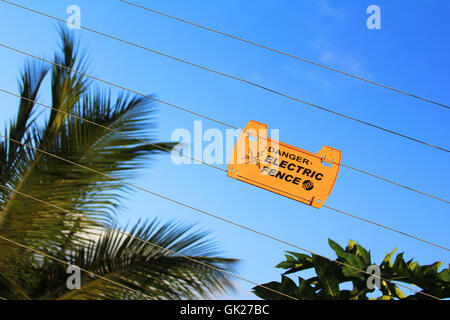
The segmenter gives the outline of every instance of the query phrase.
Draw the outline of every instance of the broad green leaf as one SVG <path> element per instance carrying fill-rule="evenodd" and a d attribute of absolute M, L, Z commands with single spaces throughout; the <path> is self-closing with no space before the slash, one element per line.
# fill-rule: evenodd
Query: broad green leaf
<path fill-rule="evenodd" d="M 450 269 L 445 269 L 438 274 L 438 278 L 445 282 L 448 282 L 449 283 L 448 285 L 450 286 Z"/>
<path fill-rule="evenodd" d="M 297 288 L 297 286 L 293 280 L 288 277 L 284 275 L 282 275 L 282 279 L 280 289 L 283 292 L 287 292 L 293 294 Z"/>
<path fill-rule="evenodd" d="M 341 259 L 343 263 L 347 264 L 349 266 L 342 267 L 343 274 L 349 277 L 356 277 L 362 280 L 366 277 L 364 273 L 357 270 L 366 270 L 369 265 L 363 262 L 361 258 L 355 254 L 344 251 L 337 243 L 330 239 L 329 240 L 329 244 L 332 249 L 336 252 L 337 256 Z"/>
<path fill-rule="evenodd" d="M 286 293 L 290 293 L 300 299 L 339 299 L 368 300 L 368 293 L 378 293 L 378 289 L 368 289 L 366 283 L 368 275 L 359 270 L 367 270 L 370 260 L 370 252 L 354 241 L 350 240 L 345 250 L 333 240 L 329 239 L 330 247 L 335 251 L 339 261 L 348 266 L 340 265 L 332 261 L 316 255 L 311 256 L 290 252 L 285 261 L 281 262 L 278 266 L 285 269 L 292 273 L 313 267 L 316 275 L 308 279 L 299 278 L 299 286 L 292 292 L 295 286 L 293 281 L 287 278 L 283 278 L 282 283 L 278 283 L 278 287 Z M 443 263 L 439 262 L 423 266 L 411 259 L 405 263 L 403 252 L 397 255 L 393 264 L 392 259 L 396 251 L 396 247 L 392 252 L 386 255 L 380 267 L 382 277 L 387 280 L 394 280 L 394 282 L 382 280 L 380 288 L 382 295 L 372 299 L 385 300 L 404 299 L 417 300 L 430 298 L 422 294 L 417 293 L 407 296 L 396 284 L 404 283 L 422 289 L 420 292 L 425 292 L 440 298 L 450 298 L 450 272 L 448 268 L 437 273 Z M 349 284 L 353 285 L 353 290 L 339 288 L 346 288 Z"/>
<path fill-rule="evenodd" d="M 412 262 L 408 264 L 408 269 L 412 272 L 410 273 L 414 273 L 419 270 L 419 266 L 418 262 Z"/>
<path fill-rule="evenodd" d="M 420 267 L 420 272 L 421 272 L 423 276 L 428 276 L 436 274 L 440 268 L 443 264 L 443 262 L 436 262 L 430 265 L 425 265 Z"/>
<path fill-rule="evenodd" d="M 370 251 L 368 251 L 360 245 L 358 244 L 356 244 L 357 250 L 356 254 L 361 257 L 363 261 L 365 264 L 369 265 L 371 264 L 371 260 Z"/>
<path fill-rule="evenodd" d="M 392 270 L 394 277 L 398 278 L 399 277 L 405 278 L 409 278 L 411 274 L 409 269 L 404 259 L 403 258 L 404 253 L 401 253 L 397 255 L 393 265 Z"/>
<path fill-rule="evenodd" d="M 288 269 L 290 269 L 284 273 L 287 274 L 294 273 L 300 271 L 314 267 L 313 266 L 312 259 L 311 257 L 304 254 L 292 252 L 287 252 L 288 254 L 284 256 L 286 256 L 286 260 L 280 263 L 276 266 L 277 268 Z"/>
<path fill-rule="evenodd" d="M 263 299 L 268 300 L 282 300 L 289 299 L 275 292 L 274 291 L 280 291 L 281 284 L 280 282 L 272 281 L 273 282 L 266 283 L 261 286 L 254 287 L 253 289 L 253 293 L 257 296 Z M 275 290 L 273 291 L 271 290 L 265 289 L 267 288 L 271 289 Z"/>
<path fill-rule="evenodd" d="M 313 261 L 315 270 L 322 288 L 326 293 L 328 295 L 332 297 L 339 297 L 339 282 L 335 274 L 336 269 L 332 262 L 316 255 L 313 255 Z"/>
<path fill-rule="evenodd" d="M 296 291 L 296 297 L 303 299 L 307 299 L 311 300 L 316 298 L 318 296 L 317 295 L 313 287 L 310 285 L 311 281 L 305 280 L 300 277 L 299 278 L 299 286 Z"/>

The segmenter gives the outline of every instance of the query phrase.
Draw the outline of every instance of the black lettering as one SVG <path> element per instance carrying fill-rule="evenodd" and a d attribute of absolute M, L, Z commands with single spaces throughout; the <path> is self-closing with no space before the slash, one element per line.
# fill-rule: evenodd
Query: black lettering
<path fill-rule="evenodd" d="M 284 160 L 282 160 L 279 166 L 280 166 L 280 167 L 285 169 L 287 164 L 288 164 L 288 162 Z"/>
<path fill-rule="evenodd" d="M 279 170 L 275 176 L 277 178 L 284 179 L 284 176 L 287 174 L 280 171 Z"/>

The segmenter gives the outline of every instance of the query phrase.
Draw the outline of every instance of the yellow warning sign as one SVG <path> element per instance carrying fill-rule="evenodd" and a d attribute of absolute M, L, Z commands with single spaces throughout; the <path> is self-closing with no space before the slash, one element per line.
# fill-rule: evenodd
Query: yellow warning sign
<path fill-rule="evenodd" d="M 267 125 L 251 120 L 240 135 L 234 147 L 230 160 L 227 173 L 228 176 L 276 193 L 312 206 L 318 208 L 322 206 L 333 188 L 339 171 L 341 156 L 341 151 L 325 146 L 316 154 L 300 149 L 267 137 Z"/>

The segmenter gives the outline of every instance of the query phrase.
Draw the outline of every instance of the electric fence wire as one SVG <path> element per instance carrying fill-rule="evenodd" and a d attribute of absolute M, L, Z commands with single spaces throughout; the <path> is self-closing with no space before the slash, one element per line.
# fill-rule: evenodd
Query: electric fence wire
<path fill-rule="evenodd" d="M 154 50 L 144 46 L 111 35 L 106 33 L 83 26 L 80 26 L 65 20 L 37 10 L 20 5 L 16 3 L 5 0 L 1 0 L 1 1 L 40 15 L 62 22 L 66 23 L 97 34 L 147 51 L 153 53 L 169 58 L 176 61 L 181 62 L 206 71 L 239 81 L 289 99 L 333 114 L 376 129 L 395 135 L 427 146 L 439 150 L 450 153 L 450 150 L 424 141 L 380 126 L 333 110 L 286 94 L 276 90 L 269 88 L 248 80 L 229 74 L 225 73 L 182 59 L 169 55 L 160 51 Z"/>
<path fill-rule="evenodd" d="M 252 284 L 290 298 L 297 301 L 298 299 L 273 289 L 256 283 L 221 269 L 202 262 L 174 251 L 135 236 L 124 231 L 115 229 L 96 221 L 92 221 L 96 224 L 111 230 L 120 232 L 137 240 L 173 254 L 186 258 L 192 261 L 212 268 L 216 270 L 232 276 Z M 399 286 L 434 299 L 441 300 L 437 297 L 432 295 L 387 279 L 382 277 L 357 268 L 346 263 L 323 256 L 312 251 L 283 241 L 284 243 L 311 254 L 318 256 L 331 262 L 333 262 L 341 266 L 351 268 L 351 269 L 379 279 Z M 5 188 L 20 195 L 31 199 L 63 211 L 70 214 L 73 213 L 63 208 L 42 200 L 18 191 L 9 187 L 0 184 L 0 187 Z"/>
<path fill-rule="evenodd" d="M 294 300 L 298 300 L 298 299 L 286 294 L 265 286 L 252 281 L 230 272 L 201 261 L 191 257 L 187 256 L 175 251 L 154 243 L 147 240 L 142 239 L 134 235 L 124 231 L 112 227 L 94 220 L 90 220 L 96 225 L 114 232 L 118 232 L 128 237 L 132 238 L 145 244 L 150 245 L 163 251 L 189 260 L 190 261 L 223 273 L 228 276 L 233 277 L 245 282 L 252 284 Z M 22 196 L 62 211 L 62 212 L 70 214 L 75 214 L 68 210 L 48 202 L 26 194 L 4 185 L 0 185 L 0 187 L 8 190 L 18 194 Z"/>
<path fill-rule="evenodd" d="M 330 67 L 320 63 L 291 54 L 281 50 L 248 40 L 238 36 L 234 35 L 209 27 L 181 18 L 153 9 L 131 2 L 123 0 L 119 0 L 120 2 L 146 10 L 153 13 L 175 20 L 219 34 L 255 46 L 301 61 L 335 72 L 384 88 L 402 94 L 439 106 L 449 109 L 450 107 L 444 104 L 428 99 L 422 97 L 381 83 L 373 81 L 363 77 Z"/>
<path fill-rule="evenodd" d="M 176 105 L 163 100 L 159 99 L 153 97 L 120 85 L 105 80 L 98 77 L 87 74 L 76 69 L 71 68 L 62 65 L 26 52 L 9 46 L 4 44 L 0 43 L 0 47 L 25 55 L 67 70 L 72 71 L 97 81 L 141 96 L 177 109 L 225 126 L 238 130 L 242 130 L 237 127 L 204 115 L 199 113 L 194 112 L 187 108 Z M 344 167 L 357 172 L 368 175 L 372 177 L 403 188 L 446 203 L 450 205 L 450 201 L 440 197 L 432 195 L 405 185 L 399 183 L 364 170 L 359 169 L 342 163 L 336 163 Z M 180 153 L 177 153 L 185 157 L 189 158 L 194 161 L 200 163 L 210 166 L 222 171 L 227 172 L 224 169 L 187 156 Z M 317 157 L 316 155 L 312 154 L 310 156 Z M 158 147 L 154 144 L 148 143 L 154 146 Z"/>
<path fill-rule="evenodd" d="M 36 104 L 43 107 L 60 113 L 88 123 L 99 127 L 103 129 L 135 139 L 138 141 L 154 146 L 166 151 L 170 151 L 169 149 L 165 148 L 142 139 L 139 139 L 132 136 L 110 128 L 99 124 L 90 120 L 81 117 L 59 109 L 43 104 L 31 99 L 18 95 L 6 90 L 0 88 L 0 91 Z M 326 208 L 337 212 L 360 220 L 386 229 L 403 235 L 428 244 L 450 251 L 448 248 L 407 233 L 384 225 L 356 215 L 329 206 L 323 205 Z M 208 165 L 211 167 L 223 171 L 227 172 L 227 171 L 219 167 L 212 165 Z M 6 138 L 16 143 L 20 143 L 12 139 L 4 136 L 0 134 L 0 137 Z M 201 161 L 197 160 L 191 157 L 186 157 L 200 163 L 207 164 Z M 295 195 L 294 196 L 303 200 L 310 200 Z M 174 150 L 173 152 L 177 154 L 183 155 L 178 152 Z M 271 188 L 278 191 L 282 191 L 276 188 L 270 187 Z M 246 178 L 248 180 L 252 180 L 247 178 Z"/>
<path fill-rule="evenodd" d="M 5 2 L 16 5 L 21 7 L 23 7 L 14 3 L 11 3 L 7 1 L 1 0 L 4 2 Z M 308 250 L 302 249 L 304 248 L 296 247 L 299 249 L 307 251 Z M 214 119 L 209 119 L 216 122 L 218 122 L 218 121 Z M 34 11 L 34 10 L 26 8 L 25 9 Z M 3 138 L 9 139 L 12 140 L 10 138 L 6 137 Z M 338 211 L 339 212 L 344 213 L 346 213 L 339 210 Z M 224 170 L 220 168 L 219 167 L 220 170 L 224 171 L 226 170 Z M 413 289 L 407 287 L 408 289 L 415 290 Z M 67 160 L 65 159 L 63 160 L 69 161 L 71 160 Z M 413 189 L 412 189 L 412 191 L 417 191 Z M 333 208 L 332 208 L 330 209 L 337 210 Z M 446 248 L 445 248 L 443 249 L 450 250 Z M 361 270 L 360 270 L 358 271 L 365 272 Z M 38 13 L 43 14 L 43 13 L 38 12 Z M 21 143 L 16 141 L 15 141 L 17 143 Z M 447 202 L 449 201 L 443 200 Z M 444 247 L 438 246 L 442 248 Z M 418 292 L 420 291 L 414 290 Z M 192 207 L 191 207 L 191 208 L 195 209 Z M 197 161 L 199 160 L 194 160 Z M 45 13 L 44 15 L 46 15 Z M 57 17 L 56 19 L 58 19 Z M 189 110 L 188 112 L 190 112 Z M 199 115 L 198 113 L 197 115 Z M 204 117 L 203 115 L 202 117 Z M 224 124 L 223 122 L 222 124 Z M 29 145 L 28 147 L 30 147 Z M 40 151 L 42 151 L 41 149 Z M 386 181 L 388 181 L 387 179 Z M 126 183 L 125 181 L 124 183 Z M 151 191 L 150 193 L 152 193 Z M 257 233 L 259 233 L 258 231 Z M 290 245 L 292 245 L 291 243 Z M 54 17 L 53 16 L 53 18 L 54 18 Z M 94 30 L 94 32 L 95 32 L 95 31 Z M 6 46 L 5 45 L 5 47 L 6 47 Z M 192 113 L 192 112 L 191 111 L 191 113 Z M 201 116 L 201 115 L 200 114 L 200 116 Z M 226 124 L 225 123 L 225 125 L 226 125 Z M 229 126 L 229 125 L 228 124 L 228 126 Z M 231 125 L 231 127 L 232 127 L 232 126 Z M 32 146 L 32 148 L 33 148 L 33 147 Z M 54 155 L 53 154 L 53 156 L 54 156 Z M 57 156 L 56 155 L 56 157 L 57 157 Z M 216 168 L 217 168 L 217 167 L 216 166 Z M 111 178 L 112 178 L 112 177 L 111 176 Z M 401 185 L 400 184 L 400 186 L 401 186 Z M 410 188 L 409 187 L 409 189 L 410 189 Z M 426 194 L 425 193 L 425 195 L 426 195 Z M 186 205 L 185 204 L 185 206 L 186 206 Z M 189 207 L 190 207 L 190 206 L 189 205 Z M 197 209 L 197 211 L 198 211 L 198 210 Z M 261 233 L 260 232 L 260 234 L 261 234 Z M 407 235 L 407 234 L 406 233 L 406 235 Z M 266 234 L 266 236 L 267 236 L 267 235 Z M 270 237 L 270 236 L 269 235 L 269 237 Z M 279 241 L 279 240 L 278 239 L 278 241 Z M 328 258 L 327 257 L 327 259 L 328 259 Z"/>
<path fill-rule="evenodd" d="M 322 256 L 312 251 L 291 243 L 248 227 L 224 218 L 214 215 L 213 214 L 176 200 L 136 185 L 125 181 L 119 178 L 115 177 L 109 175 L 94 169 L 51 153 L 8 137 L 6 137 L 0 134 L 1 137 L 25 147 L 41 153 L 68 163 L 86 170 L 90 171 L 108 178 L 122 183 L 129 186 L 172 202 L 193 210 L 207 215 L 252 232 L 298 249 L 321 257 L 337 264 L 348 267 L 354 270 L 373 276 L 371 273 L 354 267 L 345 263 Z M 438 298 L 420 291 L 397 283 L 397 285 L 434 298 Z M 379 277 L 381 280 L 390 281 L 381 277 Z"/>

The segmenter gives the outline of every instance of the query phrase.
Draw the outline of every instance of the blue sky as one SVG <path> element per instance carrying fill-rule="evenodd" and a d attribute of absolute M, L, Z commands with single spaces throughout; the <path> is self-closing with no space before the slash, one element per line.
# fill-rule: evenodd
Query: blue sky
<path fill-rule="evenodd" d="M 386 84 L 449 105 L 450 101 L 449 79 L 450 63 L 447 54 L 450 50 L 448 15 L 450 4 L 446 1 L 249 1 L 135 1 L 140 4 L 178 16 Z M 83 46 L 88 48 L 91 74 L 143 93 L 154 93 L 159 98 L 239 127 L 244 127 L 250 119 L 280 130 L 280 141 L 317 153 L 324 144 L 342 150 L 342 162 L 446 199 L 450 198 L 449 186 L 448 154 L 327 113 L 250 86 L 81 30 L 74 30 Z M 114 1 L 41 0 L 19 2 L 24 5 L 67 19 L 66 8 L 72 4 L 80 5 L 83 25 L 216 70 L 238 76 L 285 93 L 449 149 L 449 110 L 227 38 Z M 369 224 L 363 223 L 323 208 L 319 210 L 229 178 L 223 173 L 202 165 L 174 165 L 168 155 L 157 157 L 135 182 L 144 187 L 330 257 L 334 256 L 326 241 L 329 237 L 344 246 L 351 238 L 371 250 L 374 262 L 378 262 L 394 247 L 423 264 L 439 261 L 449 263 L 449 254 L 445 251 Z M 341 167 L 336 184 L 326 204 L 404 231 L 448 247 L 449 205 Z M 211 231 L 227 256 L 241 259 L 237 272 L 245 278 L 261 283 L 279 279 L 280 271 L 273 267 L 283 259 L 283 251 L 294 249 L 141 192 L 131 193 L 120 216 L 121 223 L 157 216 L 164 220 L 177 219 Z M 0 2 L 1 43 L 41 56 L 52 57 L 58 39 L 56 22 Z M 183 128 L 192 131 L 196 117 L 159 104 L 157 139 L 168 141 L 174 129 Z M 0 47 L 0 88 L 17 92 L 17 78 L 25 57 Z M 1 127 L 17 110 L 17 98 L 1 93 Z M 371 3 L 381 7 L 382 30 L 368 30 L 366 9 Z M 229 298 L 255 298 L 249 291 L 252 285 L 240 282 L 237 292 Z M 203 120 L 203 128 L 227 129 Z M 41 102 L 48 102 L 48 97 L 43 93 Z"/>

